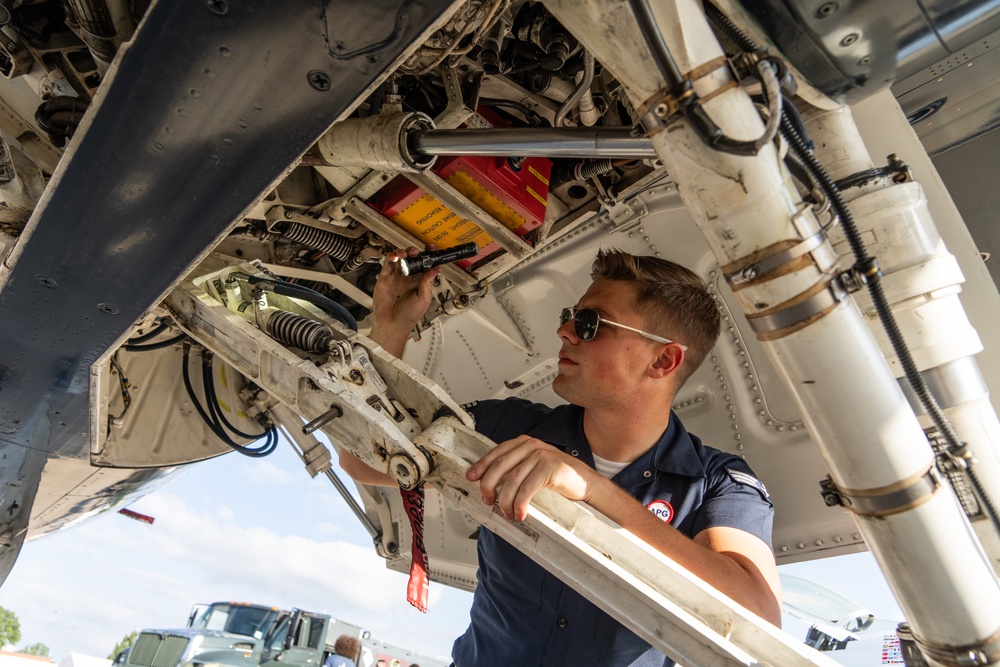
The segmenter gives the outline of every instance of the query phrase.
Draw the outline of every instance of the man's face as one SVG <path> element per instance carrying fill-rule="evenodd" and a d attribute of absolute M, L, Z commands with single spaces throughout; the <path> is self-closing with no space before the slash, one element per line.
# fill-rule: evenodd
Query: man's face
<path fill-rule="evenodd" d="M 627 406 L 636 398 L 647 378 L 646 369 L 657 357 L 663 346 L 638 334 L 612 326 L 600 324 L 596 336 L 588 341 L 579 340 L 574 329 L 574 322 L 570 320 L 558 328 L 557 332 L 562 342 L 558 365 L 559 372 L 553 383 L 553 389 L 561 398 L 581 407 L 612 407 L 619 402 Z M 631 283 L 597 278 L 580 299 L 576 307 L 595 309 L 602 318 L 640 329 L 646 328 L 643 319 L 635 309 L 636 289 Z"/>

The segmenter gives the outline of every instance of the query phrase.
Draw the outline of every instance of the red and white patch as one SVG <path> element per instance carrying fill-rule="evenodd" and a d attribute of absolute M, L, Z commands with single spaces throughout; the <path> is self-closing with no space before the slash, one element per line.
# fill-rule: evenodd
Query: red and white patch
<path fill-rule="evenodd" d="M 666 523 L 670 523 L 674 517 L 674 510 L 670 503 L 664 500 L 655 500 L 646 505 L 646 508 L 650 510 L 655 515 Z"/>

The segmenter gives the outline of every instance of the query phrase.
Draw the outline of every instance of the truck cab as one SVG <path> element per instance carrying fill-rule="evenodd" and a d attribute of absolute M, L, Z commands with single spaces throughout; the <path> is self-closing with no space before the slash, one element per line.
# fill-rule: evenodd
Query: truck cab
<path fill-rule="evenodd" d="M 357 626 L 322 614 L 296 609 L 288 610 L 241 602 L 219 602 L 210 604 L 196 604 L 190 613 L 186 628 L 174 630 L 143 629 L 121 663 L 125 667 L 321 667 L 333 648 L 337 638 L 345 634 L 358 637 L 362 644 L 358 667 L 372 667 L 378 658 L 395 658 L 400 666 L 416 662 L 416 654 L 370 640 L 370 633 Z M 442 663 L 420 656 L 419 663 L 434 665 Z"/>

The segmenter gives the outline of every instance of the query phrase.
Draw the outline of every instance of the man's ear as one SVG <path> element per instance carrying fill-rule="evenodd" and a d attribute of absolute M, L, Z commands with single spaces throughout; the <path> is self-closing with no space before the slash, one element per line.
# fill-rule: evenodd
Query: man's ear
<path fill-rule="evenodd" d="M 667 344 L 662 347 L 660 354 L 649 367 L 650 376 L 656 378 L 666 377 L 678 370 L 682 363 L 684 356 L 684 352 L 678 344 Z"/>

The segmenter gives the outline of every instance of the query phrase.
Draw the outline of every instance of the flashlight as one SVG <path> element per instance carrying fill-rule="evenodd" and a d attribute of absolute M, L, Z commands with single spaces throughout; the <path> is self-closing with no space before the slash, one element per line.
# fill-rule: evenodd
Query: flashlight
<path fill-rule="evenodd" d="M 477 243 L 471 242 L 442 250 L 422 252 L 415 256 L 399 259 L 400 272 L 405 276 L 413 275 L 424 272 L 436 266 L 472 257 L 478 254 L 479 250 Z"/>

